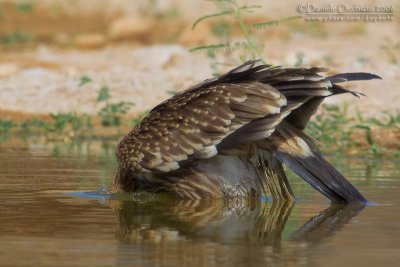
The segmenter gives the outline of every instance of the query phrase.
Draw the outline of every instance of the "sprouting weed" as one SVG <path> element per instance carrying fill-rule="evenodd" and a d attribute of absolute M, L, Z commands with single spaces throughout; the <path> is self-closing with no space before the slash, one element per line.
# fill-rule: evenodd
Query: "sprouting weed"
<path fill-rule="evenodd" d="M 2 119 L 0 117 L 0 134 L 5 134 L 9 132 L 14 126 L 15 128 L 15 125 L 13 121 L 12 120 L 8 120 Z"/>
<path fill-rule="evenodd" d="M 9 47 L 13 45 L 25 43 L 32 41 L 33 37 L 30 34 L 18 31 L 14 31 L 16 32 L 11 32 L 0 36 L 0 44 L 5 47 Z"/>
<path fill-rule="evenodd" d="M 27 1 L 23 1 L 15 4 L 15 9 L 20 12 L 29 12 L 33 10 L 34 6 L 33 2 Z"/>
<path fill-rule="evenodd" d="M 97 102 L 107 102 L 111 96 L 110 95 L 108 86 L 105 86 L 105 85 L 101 87 L 97 97 Z"/>
<path fill-rule="evenodd" d="M 262 22 L 251 24 L 247 23 L 244 18 L 248 14 L 263 7 L 259 5 L 255 5 L 239 4 L 237 0 L 210 0 L 219 8 L 219 12 L 202 16 L 195 21 L 192 26 L 193 31 L 199 23 L 206 20 L 218 18 L 232 18 L 239 26 L 244 41 L 239 41 L 232 43 L 230 39 L 230 31 L 231 33 L 230 24 L 223 21 L 217 22 L 213 28 L 213 32 L 225 39 L 223 43 L 199 46 L 191 49 L 190 52 L 199 51 L 206 51 L 211 58 L 215 58 L 215 54 L 218 52 L 227 52 L 240 51 L 239 56 L 242 61 L 245 61 L 251 59 L 261 59 L 264 63 L 265 61 L 263 54 L 263 43 L 257 37 L 255 33 L 256 30 L 263 29 L 280 24 L 280 23 L 299 18 L 302 16 L 295 16 L 282 19 Z"/>
<path fill-rule="evenodd" d="M 102 119 L 102 126 L 121 126 L 121 116 L 127 113 L 134 103 L 128 102 L 123 102 L 123 101 L 116 103 L 111 103 L 110 100 L 111 97 L 108 86 L 102 86 L 98 94 L 97 99 L 97 103 L 103 103 L 104 105 L 99 112 L 98 115 L 100 115 Z"/>
<path fill-rule="evenodd" d="M 92 82 L 92 79 L 89 77 L 85 75 L 80 77 L 80 81 L 78 86 L 81 87 L 86 84 Z"/>
<path fill-rule="evenodd" d="M 310 121 L 307 126 L 306 131 L 323 145 L 323 150 L 326 152 L 330 152 L 344 150 L 353 147 L 359 147 L 360 144 L 363 143 L 369 146 L 369 150 L 373 156 L 380 156 L 384 154 L 385 148 L 380 146 L 373 137 L 373 130 L 387 128 L 395 130 L 400 128 L 400 113 L 387 113 L 386 118 L 364 118 L 358 110 L 356 113 L 356 118 L 348 117 L 347 106 L 340 107 L 324 105 L 321 112 Z M 358 139 L 354 137 L 358 135 Z"/>
<path fill-rule="evenodd" d="M 2 142 L 6 141 L 9 137 L 10 136 L 9 133 L 11 129 L 15 127 L 15 125 L 13 121 L 11 120 L 5 120 L 0 118 L 0 142 Z"/>

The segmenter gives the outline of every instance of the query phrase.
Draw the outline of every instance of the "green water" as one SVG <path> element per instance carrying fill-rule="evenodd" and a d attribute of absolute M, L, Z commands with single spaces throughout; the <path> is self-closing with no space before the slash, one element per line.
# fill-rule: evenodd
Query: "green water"
<path fill-rule="evenodd" d="M 100 195 L 86 192 L 96 191 L 111 182 L 116 166 L 113 151 L 115 144 L 107 146 L 98 143 L 73 145 L 19 146 L 3 143 L 0 148 L 0 266 L 229 266 L 398 266 L 400 259 L 400 162 L 386 159 L 330 159 L 363 193 L 374 204 L 365 207 L 355 206 L 330 206 L 328 201 L 296 177 L 291 177 L 298 202 L 292 205 L 262 200 L 245 201 L 235 200 L 228 201 L 216 200 L 190 201 L 176 200 L 162 196 L 143 193 L 123 196 L 119 199 L 110 199 Z"/>

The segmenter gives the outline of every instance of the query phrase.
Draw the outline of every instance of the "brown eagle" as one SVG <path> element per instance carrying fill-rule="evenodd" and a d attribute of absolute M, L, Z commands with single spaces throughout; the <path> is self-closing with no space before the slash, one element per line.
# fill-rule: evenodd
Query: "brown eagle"
<path fill-rule="evenodd" d="M 295 198 L 283 168 L 284 164 L 333 202 L 367 202 L 362 194 L 321 155 L 312 138 L 304 132 L 306 125 L 322 101 L 329 96 L 346 93 L 357 96 L 360 94 L 345 89 L 337 84 L 348 81 L 376 79 L 381 77 L 367 73 L 346 73 L 325 77 L 317 74 L 328 70 L 324 68 L 286 68 L 268 65 L 256 65 L 257 61 L 249 61 L 217 78 L 209 79 L 174 96 L 153 108 L 148 115 L 121 140 L 115 152 L 119 165 L 114 182 L 110 188 L 110 192 L 123 191 L 131 192 L 141 190 L 153 192 L 169 192 L 178 197 L 190 199 L 255 196 L 270 194 L 273 198 L 285 200 Z"/>

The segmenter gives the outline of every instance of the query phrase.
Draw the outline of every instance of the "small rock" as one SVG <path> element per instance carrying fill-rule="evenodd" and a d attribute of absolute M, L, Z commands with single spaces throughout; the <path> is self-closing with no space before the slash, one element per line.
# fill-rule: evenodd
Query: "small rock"
<path fill-rule="evenodd" d="M 106 38 L 103 35 L 94 33 L 86 33 L 88 34 L 84 34 L 78 35 L 75 39 L 75 43 L 79 48 L 88 49 L 99 48 L 105 46 L 106 42 Z"/>
<path fill-rule="evenodd" d="M 153 26 L 154 22 L 152 19 L 143 17 L 135 16 L 123 17 L 114 20 L 111 24 L 109 31 L 109 35 L 112 40 L 116 40 L 132 38 L 148 33 Z"/>

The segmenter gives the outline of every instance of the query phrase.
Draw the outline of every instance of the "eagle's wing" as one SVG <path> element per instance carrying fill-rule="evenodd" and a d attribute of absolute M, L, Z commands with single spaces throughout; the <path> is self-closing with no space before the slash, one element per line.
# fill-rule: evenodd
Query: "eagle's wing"
<path fill-rule="evenodd" d="M 157 106 L 143 119 L 141 123 L 122 139 L 116 151 L 116 155 L 121 167 L 141 173 L 158 171 L 165 172 L 176 170 L 191 161 L 211 157 L 217 154 L 219 150 L 233 147 L 267 137 L 273 132 L 276 125 L 294 109 L 298 107 L 313 96 L 329 95 L 328 89 L 329 81 L 322 81 L 323 77 L 314 73 L 318 70 L 296 69 L 298 73 L 279 67 L 271 67 L 267 65 L 254 66 L 257 61 L 250 61 L 217 78 L 207 80 L 165 101 Z M 286 101 L 289 96 L 290 102 Z M 305 84 L 298 83 L 299 80 Z"/>
<path fill-rule="evenodd" d="M 139 172 L 167 172 L 178 169 L 182 165 L 192 160 L 212 157 L 217 154 L 217 145 L 230 135 L 253 120 L 280 113 L 282 107 L 286 105 L 286 98 L 279 91 L 268 85 L 257 82 L 245 82 L 238 84 L 221 83 L 213 85 L 208 85 L 200 90 L 189 90 L 168 100 L 155 108 L 121 141 L 117 149 L 117 158 L 121 166 Z M 268 136 L 269 132 L 256 138 L 262 138 Z"/>
<path fill-rule="evenodd" d="M 271 135 L 282 121 L 286 121 L 299 129 L 303 129 L 323 98 L 335 94 L 350 92 L 335 84 L 337 82 L 378 77 L 371 74 L 344 74 L 325 78 L 317 73 L 327 70 L 322 68 L 292 68 L 272 67 L 268 65 L 254 66 L 257 61 L 249 61 L 219 77 L 207 80 L 165 101 L 157 106 L 143 119 L 141 123 L 122 139 L 117 149 L 116 154 L 120 167 L 140 173 L 153 172 L 168 172 L 176 170 L 194 160 L 209 158 L 215 155 L 221 150 L 233 148 L 243 144 L 261 140 Z"/>

